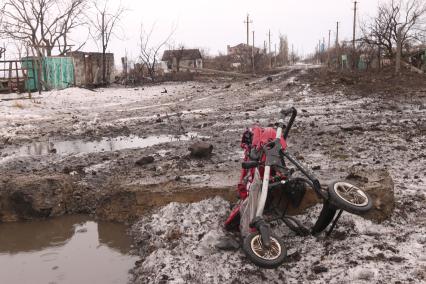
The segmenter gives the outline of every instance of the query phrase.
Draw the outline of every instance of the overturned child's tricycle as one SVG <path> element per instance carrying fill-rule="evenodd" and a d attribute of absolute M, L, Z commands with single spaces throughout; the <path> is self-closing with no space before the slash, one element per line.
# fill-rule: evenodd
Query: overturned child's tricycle
<path fill-rule="evenodd" d="M 343 211 L 355 214 L 364 214 L 372 208 L 372 201 L 368 194 L 354 185 L 345 181 L 337 181 L 330 184 L 327 190 L 323 190 L 318 179 L 298 162 L 287 150 L 286 140 L 298 112 L 294 107 L 280 112 L 281 117 L 277 124 L 277 129 L 269 127 L 264 129 L 257 126 L 245 131 L 242 138 L 241 146 L 244 150 L 244 160 L 242 164 L 242 173 L 238 187 L 239 201 L 232 211 L 225 223 L 225 229 L 230 230 L 239 229 L 243 238 L 243 249 L 249 259 L 256 265 L 266 268 L 274 268 L 278 266 L 285 260 L 286 252 L 282 238 L 272 234 L 269 223 L 273 221 L 281 221 L 298 234 L 302 235 L 311 234 L 315 235 L 325 230 L 331 222 L 327 235 L 333 230 Z M 307 187 L 311 187 L 323 202 L 323 208 L 314 226 L 309 230 L 293 217 L 286 215 L 289 204 L 295 207 L 299 207 L 305 194 Z M 292 174 L 299 170 L 304 177 L 296 177 Z M 286 160 L 294 165 L 296 169 L 287 167 Z M 288 124 L 285 126 L 284 119 L 291 114 Z"/>

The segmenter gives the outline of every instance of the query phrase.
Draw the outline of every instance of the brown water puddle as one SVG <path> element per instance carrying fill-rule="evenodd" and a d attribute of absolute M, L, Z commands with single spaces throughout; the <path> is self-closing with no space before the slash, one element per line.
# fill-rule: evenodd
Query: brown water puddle
<path fill-rule="evenodd" d="M 150 147 L 155 145 L 179 141 L 188 141 L 197 138 L 210 138 L 207 136 L 201 136 L 194 132 L 189 132 L 182 135 L 162 135 L 142 137 L 136 136 L 135 135 L 114 137 L 115 138 L 106 137 L 96 140 L 84 140 L 80 139 L 76 140 L 70 140 L 62 141 L 52 140 L 41 142 L 36 142 L 28 144 L 19 148 L 15 148 L 5 149 L 4 154 L 0 153 L 0 163 L 8 161 L 17 157 L 48 155 L 73 155 L 82 153 L 84 154 L 102 152 L 109 152 L 130 149 L 136 149 Z"/>
<path fill-rule="evenodd" d="M 200 136 L 196 133 L 186 133 L 188 134 L 175 136 L 173 135 L 164 135 L 141 137 L 132 135 L 130 136 L 121 136 L 113 138 L 105 137 L 99 140 L 90 141 L 80 140 L 59 141 L 37 142 L 21 147 L 15 155 L 20 156 L 45 155 L 54 153 L 61 155 L 65 155 L 83 153 L 90 153 L 122 150 L 136 148 L 144 148 L 164 143 L 179 141 L 187 141 Z"/>
<path fill-rule="evenodd" d="M 126 233 L 127 226 L 121 224 L 108 222 L 95 222 L 84 216 L 67 216 L 43 221 L 37 221 L 0 224 L 0 282 L 9 284 L 40 283 L 127 283 L 129 275 L 128 270 L 132 268 L 138 257 L 130 255 L 131 242 Z"/>

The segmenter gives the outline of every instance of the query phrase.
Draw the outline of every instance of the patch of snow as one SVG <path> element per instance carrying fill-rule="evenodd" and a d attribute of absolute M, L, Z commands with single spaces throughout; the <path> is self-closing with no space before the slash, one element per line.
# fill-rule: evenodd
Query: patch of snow
<path fill-rule="evenodd" d="M 396 241 L 395 237 L 402 229 L 387 224 L 374 224 L 357 216 L 347 213 L 343 215 L 336 232 L 344 238 L 325 238 L 322 234 L 318 237 L 308 236 L 303 237 L 297 236 L 282 224 L 273 227 L 274 234 L 284 238 L 288 251 L 288 261 L 275 270 L 267 270 L 256 267 L 246 258 L 241 249 L 236 251 L 219 251 L 214 247 L 219 238 L 230 234 L 223 229 L 223 223 L 230 211 L 229 203 L 218 197 L 191 204 L 172 203 L 141 219 L 132 228 L 132 234 L 137 241 L 142 262 L 132 270 L 134 283 L 158 283 L 162 282 L 173 283 L 284 283 L 351 283 L 376 283 L 380 280 L 386 283 L 413 281 L 420 284 L 422 275 L 421 270 L 425 263 L 425 241 L 422 236 L 426 233 L 426 228 L 412 228 L 411 237 L 407 237 L 402 243 Z M 317 205 L 298 218 L 305 223 L 313 225 L 318 215 L 322 205 Z M 312 268 L 316 266 L 326 267 L 326 271 L 318 273 Z"/>

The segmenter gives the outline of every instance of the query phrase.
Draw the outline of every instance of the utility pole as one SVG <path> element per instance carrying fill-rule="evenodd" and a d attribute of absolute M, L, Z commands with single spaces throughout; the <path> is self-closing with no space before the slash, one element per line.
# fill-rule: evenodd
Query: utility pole
<path fill-rule="evenodd" d="M 325 41 L 325 37 L 323 37 L 322 46 L 322 54 L 325 55 L 326 49 Z M 324 61 L 324 58 L 323 59 Z"/>
<path fill-rule="evenodd" d="M 354 2 L 354 11 L 353 28 L 353 48 L 355 51 L 355 47 L 356 33 L 356 19 L 357 7 L 357 3 L 359 2 L 355 1 Z"/>
<path fill-rule="evenodd" d="M 294 65 L 294 46 L 292 43 L 291 50 L 291 55 L 292 65 Z"/>
<path fill-rule="evenodd" d="M 271 33 L 270 29 L 268 34 L 269 42 L 269 53 L 271 53 Z"/>
<path fill-rule="evenodd" d="M 327 64 L 329 68 L 330 66 L 330 51 L 331 35 L 331 30 L 329 30 L 328 37 L 328 41 L 327 56 Z"/>
<path fill-rule="evenodd" d="M 353 69 L 357 68 L 356 67 L 356 42 L 355 44 L 356 38 L 356 22 L 357 4 L 359 2 L 355 1 L 354 2 L 354 11 L 353 28 L 353 50 L 352 59 Z"/>
<path fill-rule="evenodd" d="M 335 45 L 336 43 L 336 48 L 338 47 L 339 43 L 339 23 L 337 20 L 336 25 L 336 41 Z"/>
<path fill-rule="evenodd" d="M 337 62 L 337 66 L 338 68 L 340 64 L 339 51 L 339 23 L 337 20 L 336 25 L 336 41 L 335 45 L 337 61 L 336 64 Z"/>
<path fill-rule="evenodd" d="M 277 47 L 275 42 L 274 47 L 274 66 L 278 65 L 276 63 L 277 51 Z"/>
<path fill-rule="evenodd" d="M 272 68 L 272 64 L 271 49 L 271 33 L 270 28 L 268 33 L 269 45 L 269 50 L 270 64 L 270 68 Z"/>
<path fill-rule="evenodd" d="M 255 36 L 254 38 L 255 34 L 255 32 L 253 29 L 252 34 L 252 49 L 254 53 L 254 49 L 255 45 L 254 43 L 255 41 Z"/>
<path fill-rule="evenodd" d="M 319 62 L 321 65 L 321 40 L 319 40 L 318 43 L 318 52 Z"/>
<path fill-rule="evenodd" d="M 322 47 L 324 53 L 326 49 L 325 41 L 325 37 L 323 37 L 323 42 Z"/>
<path fill-rule="evenodd" d="M 331 30 L 329 30 L 328 43 L 328 49 L 330 49 L 331 45 L 330 47 L 331 41 Z"/>
<path fill-rule="evenodd" d="M 255 31 L 252 31 L 253 36 L 252 37 L 252 70 L 254 75 L 255 73 L 255 69 L 254 54 L 254 50 L 255 46 L 254 45 L 254 41 Z"/>
<path fill-rule="evenodd" d="M 246 24 L 247 38 L 247 46 L 251 45 L 250 44 L 249 41 L 249 27 L 250 23 L 253 23 L 253 21 L 249 19 L 249 14 L 247 14 L 246 20 L 243 22 Z"/>

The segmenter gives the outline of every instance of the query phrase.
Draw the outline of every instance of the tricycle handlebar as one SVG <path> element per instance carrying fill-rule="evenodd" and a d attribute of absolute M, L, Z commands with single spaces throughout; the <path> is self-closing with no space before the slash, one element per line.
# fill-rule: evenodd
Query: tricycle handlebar
<path fill-rule="evenodd" d="M 295 108 L 293 107 L 286 109 L 282 109 L 280 112 L 284 117 L 290 114 L 291 114 L 296 111 L 297 112 Z"/>
<path fill-rule="evenodd" d="M 279 112 L 281 113 L 283 117 L 285 117 L 291 114 L 291 117 L 283 133 L 284 140 L 285 139 L 287 139 L 289 132 L 292 126 L 297 115 L 297 110 L 293 107 L 292 107 L 288 109 L 283 109 Z"/>

